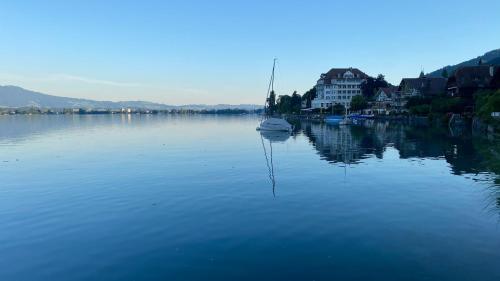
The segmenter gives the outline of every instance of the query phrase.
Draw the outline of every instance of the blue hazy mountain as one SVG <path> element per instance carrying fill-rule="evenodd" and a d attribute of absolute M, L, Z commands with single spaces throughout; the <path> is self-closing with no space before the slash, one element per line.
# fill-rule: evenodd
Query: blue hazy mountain
<path fill-rule="evenodd" d="M 144 101 L 122 101 L 118 102 L 106 101 L 100 101 L 85 99 L 72 98 L 55 96 L 28 90 L 15 86 L 0 86 L 0 107 L 16 108 L 25 107 L 52 108 L 82 108 L 105 109 L 133 108 L 140 109 L 162 110 L 177 109 L 192 109 L 196 110 L 211 109 L 238 109 L 253 110 L 263 107 L 260 105 L 244 104 L 234 105 L 224 104 L 212 105 L 196 104 L 176 106 Z"/>
<path fill-rule="evenodd" d="M 500 65 L 500 49 L 496 49 L 488 52 L 483 55 L 477 57 L 454 65 L 449 65 L 441 68 L 435 71 L 428 73 L 427 76 L 432 77 L 441 77 L 443 70 L 446 69 L 449 75 L 453 74 L 459 67 L 469 66 L 473 66 L 478 65 L 481 59 L 482 64 Z"/>

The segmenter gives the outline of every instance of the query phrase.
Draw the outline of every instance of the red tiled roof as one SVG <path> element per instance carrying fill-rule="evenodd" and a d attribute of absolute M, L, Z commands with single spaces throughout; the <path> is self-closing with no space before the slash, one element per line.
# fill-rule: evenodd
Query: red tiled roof
<path fill-rule="evenodd" d="M 321 75 L 321 78 L 318 80 L 324 80 L 325 85 L 326 84 L 331 84 L 331 79 L 343 78 L 343 75 L 348 71 L 349 71 L 354 74 L 355 79 L 356 78 L 365 79 L 369 77 L 368 75 L 356 68 L 332 68 L 326 73 Z"/>
<path fill-rule="evenodd" d="M 418 90 L 421 94 L 426 95 L 436 95 L 444 93 L 446 88 L 447 80 L 446 78 L 426 77 L 420 78 L 403 78 L 401 82 L 399 87 L 401 90 L 408 89 L 413 89 Z"/>
<path fill-rule="evenodd" d="M 472 66 L 464 67 L 457 69 L 452 78 L 450 82 L 455 82 L 458 87 L 474 87 L 472 88 L 480 87 L 478 88 L 485 87 L 489 87 L 493 79 L 495 72 L 498 71 L 498 67 L 491 66 L 487 65 L 483 65 L 479 66 Z M 493 69 L 493 73 L 489 72 Z"/>

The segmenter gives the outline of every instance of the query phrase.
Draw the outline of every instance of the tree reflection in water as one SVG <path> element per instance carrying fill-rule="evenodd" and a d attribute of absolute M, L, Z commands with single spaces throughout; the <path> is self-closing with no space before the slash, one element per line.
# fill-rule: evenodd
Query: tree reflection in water
<path fill-rule="evenodd" d="M 383 154 L 387 147 L 393 147 L 398 151 L 400 159 L 410 159 L 414 158 L 427 159 L 444 159 L 450 166 L 452 174 L 459 175 L 466 175 L 477 181 L 491 181 L 491 198 L 495 198 L 490 203 L 500 209 L 500 139 L 489 139 L 483 136 L 475 136 L 470 131 L 462 130 L 458 133 L 446 127 L 420 126 L 411 126 L 404 122 L 382 122 L 367 120 L 358 125 L 348 126 L 339 126 L 310 122 L 301 122 L 298 127 L 316 149 L 321 158 L 333 164 L 356 164 L 369 157 L 383 158 Z"/>

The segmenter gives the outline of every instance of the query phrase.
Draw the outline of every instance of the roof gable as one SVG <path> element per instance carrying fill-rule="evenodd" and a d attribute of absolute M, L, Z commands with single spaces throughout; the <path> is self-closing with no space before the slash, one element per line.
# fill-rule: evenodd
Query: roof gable
<path fill-rule="evenodd" d="M 352 73 L 354 79 L 367 79 L 369 76 L 363 72 L 356 68 L 332 68 L 326 73 L 322 74 L 320 79 L 318 80 L 323 80 L 325 84 L 331 84 L 331 80 L 334 79 L 342 79 L 348 73 Z"/>
<path fill-rule="evenodd" d="M 495 75 L 499 70 L 499 68 L 494 66 L 484 65 L 478 66 L 472 66 L 464 67 L 457 69 L 453 76 L 451 80 L 454 83 L 459 87 L 489 87 L 491 84 Z"/>
<path fill-rule="evenodd" d="M 435 77 L 423 77 L 419 78 L 403 78 L 398 89 L 403 90 L 416 90 L 425 95 L 435 95 L 440 94 L 445 92 L 447 82 L 447 78 Z"/>

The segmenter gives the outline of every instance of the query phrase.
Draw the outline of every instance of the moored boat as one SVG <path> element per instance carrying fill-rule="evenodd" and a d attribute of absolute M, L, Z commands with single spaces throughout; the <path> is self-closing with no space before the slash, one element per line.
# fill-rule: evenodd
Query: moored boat
<path fill-rule="evenodd" d="M 338 123 L 344 119 L 344 116 L 340 115 L 330 115 L 326 116 L 324 120 L 326 120 L 324 121 L 328 123 L 332 123 L 334 124 Z"/>
<path fill-rule="evenodd" d="M 280 118 L 275 118 L 272 117 L 262 120 L 257 130 L 264 131 L 282 131 L 290 132 L 293 130 L 293 126 L 290 124 L 285 120 Z"/>
<path fill-rule="evenodd" d="M 274 80 L 274 76 L 276 63 L 276 59 L 274 59 L 273 64 L 272 72 L 267 94 L 264 113 L 263 117 L 259 125 L 256 129 L 262 131 L 271 131 L 292 132 L 293 126 L 284 119 L 277 116 L 274 116 L 275 106 Z"/>

